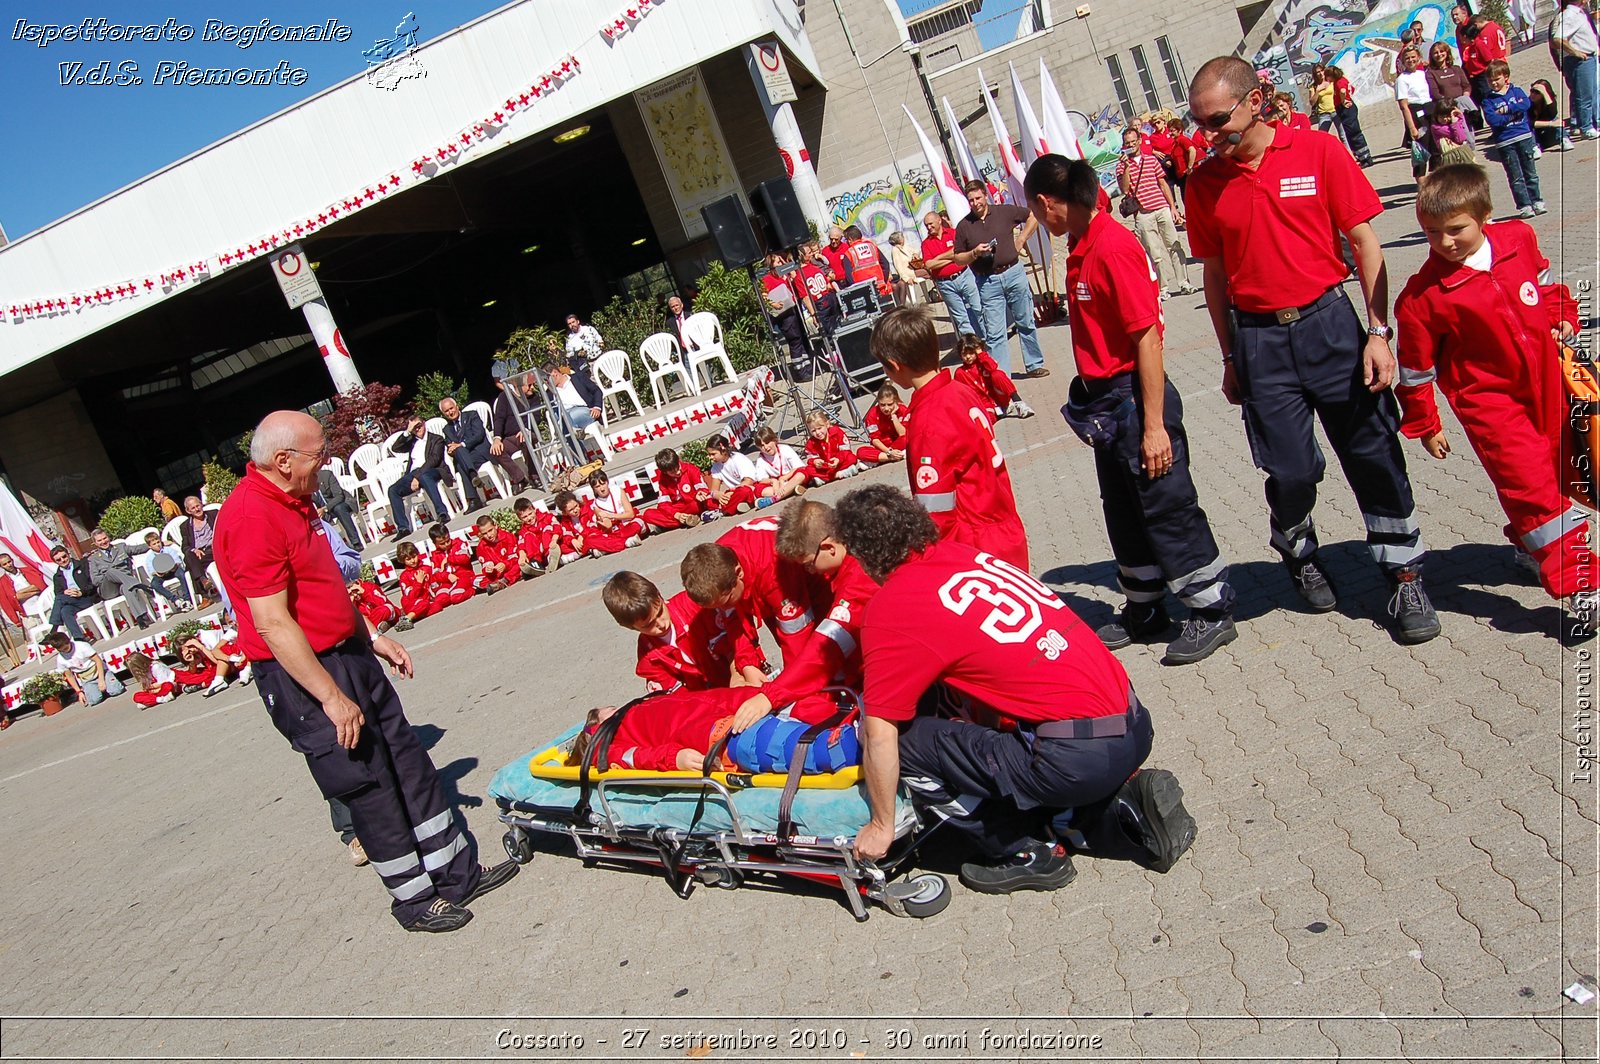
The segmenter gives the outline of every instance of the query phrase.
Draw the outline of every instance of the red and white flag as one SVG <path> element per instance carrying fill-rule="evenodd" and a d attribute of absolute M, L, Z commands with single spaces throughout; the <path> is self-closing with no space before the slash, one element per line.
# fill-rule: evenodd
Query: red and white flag
<path fill-rule="evenodd" d="M 927 163 L 937 186 L 946 211 L 953 224 L 958 224 L 969 212 L 969 206 L 957 180 L 944 156 L 931 142 L 908 108 L 902 107 L 917 136 Z"/>
<path fill-rule="evenodd" d="M 982 180 L 983 176 L 969 145 L 949 103 L 948 98 L 944 96 L 941 100 L 952 141 L 957 163 L 963 180 Z"/>
<path fill-rule="evenodd" d="M 1035 114 L 1014 66 L 1008 63 L 1018 118 L 1022 160 L 1025 165 L 1030 165 L 1041 155 L 1050 153 L 1052 148 Z"/>
<path fill-rule="evenodd" d="M 1040 58 L 1040 87 L 1045 137 L 1053 151 L 1070 159 L 1083 159 L 1084 155 L 1061 97 L 1045 62 Z"/>

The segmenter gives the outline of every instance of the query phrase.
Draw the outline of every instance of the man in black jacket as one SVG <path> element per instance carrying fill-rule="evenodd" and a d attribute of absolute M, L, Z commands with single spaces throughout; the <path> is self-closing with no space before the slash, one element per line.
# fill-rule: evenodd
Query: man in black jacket
<path fill-rule="evenodd" d="M 445 442 L 442 437 L 427 431 L 426 424 L 421 418 L 413 417 L 408 422 L 407 431 L 390 447 L 393 454 L 407 456 L 407 465 L 403 473 L 388 489 L 388 497 L 396 528 L 392 541 L 398 541 L 410 535 L 412 530 L 405 500 L 419 490 L 426 491 L 438 520 L 447 520 L 449 515 L 439 488 L 440 481 L 453 485 L 453 478 L 445 461 Z"/>
<path fill-rule="evenodd" d="M 64 627 L 69 636 L 76 641 L 87 641 L 77 618 L 78 613 L 93 606 L 98 600 L 98 594 L 89 573 L 88 564 L 84 559 L 72 560 L 65 547 L 58 545 L 51 549 L 51 561 L 57 567 L 51 578 L 55 598 L 49 620 L 53 627 Z"/>
<path fill-rule="evenodd" d="M 317 490 L 313 495 L 313 500 L 324 517 L 337 520 L 344 532 L 347 543 L 359 549 L 364 545 L 355 518 L 355 499 L 343 488 L 332 468 L 324 467 L 318 473 Z"/>
<path fill-rule="evenodd" d="M 515 490 L 522 490 L 528 486 L 529 472 L 538 468 L 527 432 L 518 416 L 531 410 L 534 400 L 528 395 L 533 387 L 531 376 L 521 375 L 511 363 L 498 359 L 493 366 L 494 381 L 498 394 L 491 407 L 490 453 L 499 461 L 520 450 L 527 469 L 521 477 L 513 481 Z"/>
<path fill-rule="evenodd" d="M 469 510 L 478 510 L 483 504 L 473 479 L 477 471 L 487 463 L 493 462 L 504 469 L 513 485 L 523 480 L 525 476 L 513 457 L 502 449 L 499 454 L 495 453 L 487 430 L 480 415 L 473 411 L 462 411 L 455 399 L 447 397 L 439 402 L 439 409 L 445 420 L 444 435 L 447 452 L 464 481 Z"/>

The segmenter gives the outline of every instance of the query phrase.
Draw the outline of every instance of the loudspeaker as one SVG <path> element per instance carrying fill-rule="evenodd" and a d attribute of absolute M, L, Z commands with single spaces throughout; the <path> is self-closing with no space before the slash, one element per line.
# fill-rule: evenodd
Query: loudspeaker
<path fill-rule="evenodd" d="M 844 366 L 853 382 L 858 385 L 869 386 L 877 384 L 885 378 L 885 371 L 881 363 L 870 352 L 870 337 L 872 328 L 878 319 L 876 315 L 871 318 L 858 319 L 839 327 L 833 336 Z"/>
<path fill-rule="evenodd" d="M 709 234 L 715 243 L 718 257 L 729 267 L 741 268 L 759 259 L 761 255 L 742 202 L 737 195 L 731 195 L 701 207 L 701 215 Z"/>
<path fill-rule="evenodd" d="M 786 178 L 774 178 L 757 185 L 752 197 L 769 220 L 776 247 L 791 248 L 812 238 L 803 212 L 795 197 L 792 183 Z"/>

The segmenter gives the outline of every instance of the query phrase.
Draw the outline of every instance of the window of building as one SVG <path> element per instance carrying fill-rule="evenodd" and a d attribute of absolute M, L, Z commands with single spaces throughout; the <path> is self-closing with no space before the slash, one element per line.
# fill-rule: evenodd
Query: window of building
<path fill-rule="evenodd" d="M 1157 110 L 1161 106 L 1150 70 L 1141 46 L 1134 46 L 1131 51 L 1137 75 L 1141 85 L 1148 110 Z"/>
<path fill-rule="evenodd" d="M 1109 75 L 1119 104 L 1125 120 L 1131 120 L 1135 114 L 1135 110 L 1119 60 L 1114 56 L 1107 56 L 1106 61 Z"/>
<path fill-rule="evenodd" d="M 1175 54 L 1166 35 L 1156 38 L 1156 44 L 1164 72 L 1174 103 L 1181 107 L 1186 104 L 1187 98 L 1184 79 Z"/>

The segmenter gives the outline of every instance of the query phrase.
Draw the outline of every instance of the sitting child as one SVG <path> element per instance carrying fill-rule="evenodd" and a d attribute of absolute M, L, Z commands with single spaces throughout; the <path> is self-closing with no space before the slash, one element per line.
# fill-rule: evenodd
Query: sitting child
<path fill-rule="evenodd" d="M 879 462 L 905 461 L 906 430 L 905 424 L 909 417 L 909 409 L 900 399 L 898 391 L 892 382 L 885 381 L 878 390 L 875 403 L 867 412 L 864 419 L 870 442 L 879 451 Z"/>
<path fill-rule="evenodd" d="M 126 690 L 101 655 L 87 642 L 73 640 L 65 632 L 55 631 L 44 640 L 44 644 L 54 649 L 60 658 L 63 669 L 63 678 L 79 700 L 90 707 L 108 698 L 120 695 Z"/>
<path fill-rule="evenodd" d="M 133 701 L 143 709 L 169 702 L 178 696 L 177 676 L 172 669 L 140 652 L 129 654 L 126 663 L 133 680 L 139 689 L 133 693 Z"/>
<path fill-rule="evenodd" d="M 412 624 L 376 584 L 370 581 L 358 580 L 347 583 L 347 592 L 353 605 L 377 634 L 382 634 L 392 629 L 403 632 L 411 630 Z"/>
<path fill-rule="evenodd" d="M 429 528 L 429 538 L 433 546 L 424 559 L 424 566 L 430 573 L 429 583 L 432 595 L 441 601 L 440 609 L 466 601 L 482 586 L 474 569 L 471 553 L 466 546 L 452 538 L 446 524 L 436 523 Z"/>
<path fill-rule="evenodd" d="M 622 537 L 626 546 L 636 546 L 648 532 L 647 526 L 640 520 L 623 484 L 619 483 L 614 484 L 603 470 L 597 470 L 588 478 L 588 486 L 595 496 L 592 509 L 594 522 L 599 530 Z"/>
<path fill-rule="evenodd" d="M 764 655 L 754 628 L 739 618 L 701 608 L 684 591 L 666 600 L 653 582 L 638 573 L 624 571 L 613 575 L 603 588 L 602 599 L 609 613 L 620 626 L 638 633 L 636 671 L 651 692 L 682 687 L 693 690 L 761 683 L 766 679 Z"/>
<path fill-rule="evenodd" d="M 558 569 L 561 563 L 561 555 L 557 541 L 557 532 L 553 517 L 524 497 L 516 500 L 513 509 L 522 526 L 517 534 L 518 555 L 522 574 L 525 579 Z"/>
<path fill-rule="evenodd" d="M 706 441 L 707 456 L 710 460 L 709 481 L 713 494 L 720 506 L 725 509 L 731 506 L 735 512 L 744 513 L 753 507 L 762 508 L 773 504 L 772 487 L 767 484 L 758 484 L 758 473 L 750 458 L 735 450 L 726 436 L 717 433 Z"/>
<path fill-rule="evenodd" d="M 678 691 L 652 696 L 631 706 L 616 725 L 607 752 L 608 767 L 658 771 L 701 772 L 709 750 L 728 732 L 732 717 L 744 694 L 738 688 L 700 691 Z M 761 734 L 771 745 L 745 742 L 750 763 L 742 765 L 732 759 L 740 752 L 730 742 L 728 752 L 731 765 L 751 771 L 784 771 L 799 735 L 809 725 L 825 722 L 838 714 L 833 701 L 825 695 L 811 694 L 788 706 L 788 721 L 771 720 L 771 732 Z M 807 770 L 829 771 L 859 762 L 859 746 L 853 725 L 842 725 L 818 736 L 808 752 Z M 567 764 L 578 765 L 595 761 L 598 751 L 592 740 L 601 723 L 618 713 L 617 707 L 597 707 L 588 713 L 583 730 L 574 738 Z M 778 731 L 794 733 L 777 736 Z"/>
<path fill-rule="evenodd" d="M 701 470 L 692 463 L 684 462 L 674 448 L 660 450 L 656 458 L 661 503 L 642 512 L 643 520 L 654 528 L 667 530 L 683 527 L 696 527 L 704 520 L 715 520 L 722 513 Z"/>
<path fill-rule="evenodd" d="M 198 637 L 190 637 L 180 646 L 178 654 L 182 666 L 174 670 L 174 679 L 181 689 L 201 689 L 204 697 L 210 697 L 226 689 L 239 674 L 239 667 L 222 648 L 209 646 Z"/>
<path fill-rule="evenodd" d="M 478 537 L 475 553 L 481 565 L 481 574 L 478 579 L 478 588 L 491 595 L 507 588 L 521 579 L 521 568 L 516 540 L 510 533 L 502 530 L 493 518 L 486 514 L 478 518 L 475 525 Z"/>
<path fill-rule="evenodd" d="M 975 334 L 967 333 L 962 335 L 959 346 L 961 365 L 953 370 L 954 379 L 972 388 L 992 407 L 997 415 L 1024 418 L 1033 416 L 1035 412 L 1020 399 L 1018 391 L 1008 375 L 1002 372 L 979 338 Z"/>
<path fill-rule="evenodd" d="M 775 431 L 769 426 L 762 426 L 755 434 L 759 452 L 752 458 L 758 472 L 758 483 L 771 489 L 772 497 L 780 500 L 791 495 L 803 495 L 808 474 L 805 463 L 792 447 L 781 443 Z"/>
<path fill-rule="evenodd" d="M 407 619 L 414 623 L 437 614 L 449 604 L 448 599 L 434 590 L 433 571 L 423 564 L 422 558 L 416 546 L 407 540 L 397 546 L 395 558 L 400 567 L 401 608 Z"/>
<path fill-rule="evenodd" d="M 863 470 L 862 460 L 876 462 L 877 449 L 859 454 L 848 446 L 848 440 L 842 427 L 832 424 L 824 411 L 814 408 L 805 415 L 807 438 L 805 443 L 806 471 L 813 482 L 818 485 L 853 476 Z"/>

